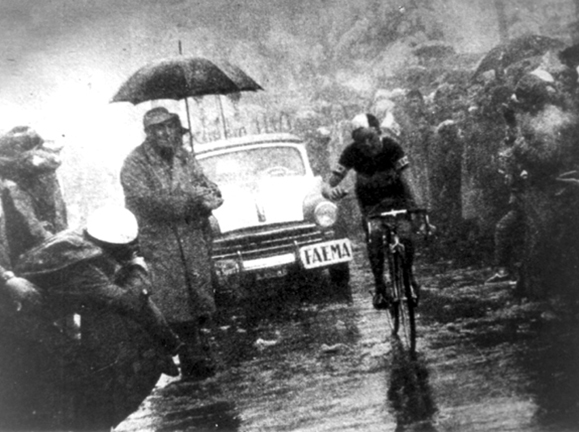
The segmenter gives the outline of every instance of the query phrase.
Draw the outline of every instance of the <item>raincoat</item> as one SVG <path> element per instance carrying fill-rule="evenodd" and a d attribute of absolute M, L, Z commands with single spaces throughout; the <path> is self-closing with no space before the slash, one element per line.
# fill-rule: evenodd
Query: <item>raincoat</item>
<path fill-rule="evenodd" d="M 10 261 L 14 263 L 21 254 L 45 240 L 54 234 L 67 228 L 67 217 L 65 204 L 55 170 L 60 166 L 60 160 L 56 154 L 37 148 L 9 157 L 0 154 L 0 183 L 2 204 L 4 215 L 6 238 Z"/>
<path fill-rule="evenodd" d="M 192 154 L 181 148 L 177 150 L 171 160 L 164 159 L 155 148 L 153 141 L 148 140 L 131 152 L 124 162 L 121 172 L 121 182 L 125 196 L 126 207 L 134 213 L 138 220 L 140 232 L 139 240 L 142 253 L 150 267 L 154 288 L 153 299 L 170 323 L 185 323 L 209 316 L 216 310 L 212 285 L 211 238 L 209 219 L 211 211 L 222 204 L 221 194 L 216 184 L 208 180 Z"/>
<path fill-rule="evenodd" d="M 0 430 L 22 429 L 31 430 L 47 429 L 56 430 L 108 430 L 128 416 L 148 395 L 163 372 L 174 374 L 171 358 L 179 348 L 179 342 L 150 298 L 143 293 L 143 289 L 150 289 L 150 281 L 145 270 L 132 260 L 113 260 L 104 250 L 79 232 L 62 231 L 46 242 L 25 253 L 15 265 L 14 271 L 41 287 L 44 302 L 42 312 L 31 316 L 21 313 L 10 323 L 15 329 L 3 327 L 7 321 L 0 314 L 0 340 L 2 348 L 0 352 L 0 411 L 10 414 L 0 418 Z M 77 311 L 81 316 L 81 339 L 72 338 L 52 324 L 53 319 Z"/>
<path fill-rule="evenodd" d="M 177 348 L 179 341 L 169 328 L 164 318 L 158 309 L 150 300 L 146 293 L 151 289 L 150 281 L 144 268 L 130 261 L 121 263 L 111 258 L 102 248 L 86 238 L 82 233 L 68 230 L 59 233 L 21 256 L 15 267 L 17 273 L 39 286 L 43 291 L 45 303 L 44 313 L 55 319 L 68 314 L 75 313 L 83 314 L 86 309 L 91 310 L 108 309 L 130 318 L 144 327 L 167 351 L 172 352 Z"/>

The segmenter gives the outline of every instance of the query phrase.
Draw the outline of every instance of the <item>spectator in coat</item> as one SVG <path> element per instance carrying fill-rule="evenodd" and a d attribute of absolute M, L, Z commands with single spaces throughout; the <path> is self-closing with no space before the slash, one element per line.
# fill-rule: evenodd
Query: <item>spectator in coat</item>
<path fill-rule="evenodd" d="M 47 239 L 54 234 L 67 228 L 67 216 L 65 204 L 56 172 L 61 163 L 59 153 L 60 149 L 45 142 L 35 130 L 27 126 L 17 126 L 0 137 L 0 191 L 3 217 L 5 264 L 7 268 L 12 268 L 20 255 Z M 58 324 L 66 332 L 74 334 L 79 330 L 72 315 L 60 320 Z"/>
<path fill-rule="evenodd" d="M 121 183 L 124 191 L 126 205 L 137 217 L 141 231 L 140 244 L 144 257 L 149 264 L 155 289 L 152 296 L 172 327 L 186 344 L 186 348 L 179 353 L 182 376 L 192 379 L 206 377 L 214 373 L 214 365 L 208 344 L 204 339 L 201 327 L 215 312 L 215 303 L 212 283 L 211 236 L 209 217 L 212 211 L 223 203 L 218 187 L 205 176 L 193 154 L 183 147 L 183 135 L 188 132 L 182 126 L 178 115 L 162 107 L 150 109 L 144 116 L 143 122 L 146 140 L 130 153 L 125 160 L 121 171 Z"/>
<path fill-rule="evenodd" d="M 138 225 L 133 213 L 123 208 L 113 207 L 104 207 L 90 214 L 85 228 L 81 230 L 64 230 L 22 255 L 15 267 L 16 271 L 41 289 L 44 304 L 41 314 L 56 321 L 59 317 L 90 310 L 109 309 L 129 318 L 143 326 L 163 351 L 169 354 L 175 354 L 181 345 L 179 339 L 171 330 L 159 310 L 149 298 L 151 289 L 151 285 L 147 266 L 137 250 Z"/>
<path fill-rule="evenodd" d="M 12 265 L 10 261 L 5 233 L 4 214 L 0 205 L 0 314 L 5 316 L 14 314 L 16 312 L 37 310 L 41 304 L 41 295 L 37 287 L 29 281 L 16 275 L 11 269 Z"/>
<path fill-rule="evenodd" d="M 66 209 L 56 172 L 61 163 L 58 150 L 49 148 L 41 137 L 32 128 L 25 126 L 17 126 L 0 138 L 0 177 L 2 193 L 2 205 L 5 217 L 7 248 L 12 265 L 21 254 L 45 240 L 54 234 L 67 228 L 67 220 Z"/>

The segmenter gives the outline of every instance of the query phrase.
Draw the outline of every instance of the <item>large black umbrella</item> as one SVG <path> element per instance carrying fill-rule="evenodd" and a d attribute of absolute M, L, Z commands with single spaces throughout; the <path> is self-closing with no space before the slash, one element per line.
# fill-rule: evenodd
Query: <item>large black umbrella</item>
<path fill-rule="evenodd" d="M 223 95 L 245 91 L 252 91 L 263 90 L 262 87 L 237 66 L 225 62 L 218 64 L 204 58 L 180 56 L 172 59 L 158 61 L 144 66 L 138 70 L 125 81 L 113 98 L 112 102 L 126 101 L 136 104 L 146 101 L 161 99 L 172 99 L 176 100 L 207 95 Z"/>
<path fill-rule="evenodd" d="M 215 63 L 205 58 L 182 56 L 173 58 L 157 61 L 144 66 L 131 75 L 121 86 L 110 102 L 130 102 L 136 105 L 142 102 L 160 99 L 171 99 L 178 100 L 209 95 L 224 95 L 242 92 L 263 90 L 263 88 L 237 66 L 227 62 Z"/>
<path fill-rule="evenodd" d="M 508 41 L 493 48 L 483 57 L 473 75 L 474 80 L 483 73 L 490 70 L 494 70 L 501 74 L 510 65 L 527 58 L 542 55 L 553 49 L 563 49 L 566 45 L 560 40 L 544 36 L 534 35 L 526 35 Z"/>

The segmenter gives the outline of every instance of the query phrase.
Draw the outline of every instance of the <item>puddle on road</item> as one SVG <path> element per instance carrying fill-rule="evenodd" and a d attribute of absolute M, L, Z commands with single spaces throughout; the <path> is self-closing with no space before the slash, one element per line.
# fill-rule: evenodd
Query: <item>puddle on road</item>
<path fill-rule="evenodd" d="M 438 407 L 437 431 L 474 431 L 569 432 L 579 430 L 579 337 L 577 320 L 562 311 L 548 312 L 553 306 L 517 300 L 508 286 L 485 286 L 479 284 L 458 289 L 428 290 L 425 296 L 420 321 L 423 338 L 421 342 L 431 373 L 431 381 Z"/>
<path fill-rule="evenodd" d="M 448 288 L 441 285 L 436 275 L 428 278 L 420 308 L 418 353 L 412 356 L 388 337 L 385 316 L 370 307 L 367 282 L 372 279 L 362 262 L 354 265 L 353 281 L 355 288 L 352 303 L 322 295 L 318 298 L 297 292 L 270 296 L 246 309 L 229 309 L 219 319 L 213 334 L 222 364 L 217 376 L 198 384 L 167 380 L 160 384 L 139 410 L 116 429 L 120 432 L 139 431 L 299 431 L 303 432 L 344 431 L 422 431 L 453 432 L 472 431 L 569 432 L 579 430 L 579 341 L 575 326 L 556 321 L 545 322 L 531 306 L 517 305 L 506 287 L 488 287 L 458 283 Z M 477 273 L 470 268 L 464 275 L 444 274 L 447 281 L 477 280 Z"/>

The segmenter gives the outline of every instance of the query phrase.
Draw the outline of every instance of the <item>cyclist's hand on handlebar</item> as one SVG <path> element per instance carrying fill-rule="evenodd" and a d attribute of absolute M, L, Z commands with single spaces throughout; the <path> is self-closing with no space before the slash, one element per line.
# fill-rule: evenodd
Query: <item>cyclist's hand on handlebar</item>
<path fill-rule="evenodd" d="M 426 237 L 430 237 L 435 235 L 437 230 L 436 226 L 433 225 L 429 223 L 424 223 L 420 226 L 419 231 L 419 233 L 424 236 Z"/>
<path fill-rule="evenodd" d="M 422 236 L 426 238 L 431 237 L 435 235 L 437 230 L 436 226 L 432 225 L 428 220 L 421 220 L 419 225 L 415 227 L 414 232 L 417 234 Z"/>
<path fill-rule="evenodd" d="M 327 198 L 333 201 L 336 201 L 342 198 L 347 195 L 348 192 L 345 189 L 338 185 L 338 186 L 335 187 L 328 190 L 326 198 Z"/>
<path fill-rule="evenodd" d="M 433 236 L 436 232 L 436 227 L 430 223 L 429 218 L 427 214 L 417 213 L 413 213 L 415 214 L 411 214 L 411 220 L 412 226 L 414 233 L 427 237 Z"/>

